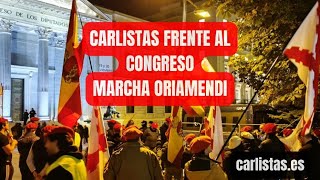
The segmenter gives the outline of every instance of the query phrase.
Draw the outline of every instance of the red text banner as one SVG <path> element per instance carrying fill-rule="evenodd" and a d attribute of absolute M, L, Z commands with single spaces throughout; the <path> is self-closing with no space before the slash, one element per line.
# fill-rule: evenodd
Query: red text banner
<path fill-rule="evenodd" d="M 205 72 L 200 65 L 204 57 L 211 56 L 232 56 L 237 50 L 237 27 L 232 23 L 222 23 L 218 22 L 212 23 L 188 23 L 167 23 L 163 22 L 157 23 L 131 23 L 87 23 L 84 27 L 82 46 L 85 53 L 90 56 L 113 56 L 117 58 L 118 62 L 118 67 L 114 72 L 96 73 L 92 73 L 87 76 L 86 83 L 86 98 L 89 104 L 97 106 L 97 105 L 138 106 L 147 106 L 151 105 L 155 106 L 190 105 L 192 106 L 199 105 L 205 106 L 212 105 L 226 106 L 232 104 L 234 97 L 234 81 L 233 76 L 229 73 L 225 73 Z"/>

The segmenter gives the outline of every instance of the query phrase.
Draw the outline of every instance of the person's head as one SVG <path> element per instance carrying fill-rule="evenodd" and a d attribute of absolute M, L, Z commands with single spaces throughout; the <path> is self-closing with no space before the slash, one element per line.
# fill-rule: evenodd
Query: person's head
<path fill-rule="evenodd" d="M 241 132 L 251 132 L 253 130 L 252 126 L 245 126 L 241 128 L 240 131 Z"/>
<path fill-rule="evenodd" d="M 241 134 L 240 135 L 243 140 L 250 140 L 248 141 L 253 140 L 254 140 L 254 137 L 251 133 L 247 132 L 241 132 Z"/>
<path fill-rule="evenodd" d="M 108 124 L 108 126 L 111 130 L 115 124 L 118 123 L 116 120 L 108 120 L 107 122 Z"/>
<path fill-rule="evenodd" d="M 31 108 L 31 110 L 34 110 L 34 108 Z"/>
<path fill-rule="evenodd" d="M 143 132 L 138 129 L 139 128 L 133 125 L 128 127 L 124 130 L 123 135 L 123 139 L 125 139 L 125 141 L 135 142 L 140 140 L 139 139 L 143 133 Z"/>
<path fill-rule="evenodd" d="M 32 117 L 31 119 L 30 117 L 30 122 L 39 123 L 40 122 L 40 118 L 36 117 Z"/>
<path fill-rule="evenodd" d="M 264 125 L 262 129 L 263 132 L 267 134 L 267 136 L 274 136 L 276 133 L 277 128 L 276 124 L 272 123 L 268 123 Z"/>
<path fill-rule="evenodd" d="M 241 148 L 242 140 L 239 136 L 232 136 L 229 141 L 228 149 L 233 150 L 235 150 L 239 148 L 240 146 Z"/>
<path fill-rule="evenodd" d="M 151 127 L 151 126 L 153 122 L 154 121 L 149 121 L 148 124 L 149 122 L 149 127 Z"/>
<path fill-rule="evenodd" d="M 192 133 L 189 134 L 184 137 L 184 139 L 187 145 L 190 145 L 191 141 L 195 138 L 196 138 L 196 135 Z"/>
<path fill-rule="evenodd" d="M 4 130 L 5 131 L 9 130 L 10 127 L 9 126 L 8 120 L 2 117 L 0 119 L 0 131 Z"/>
<path fill-rule="evenodd" d="M 120 133 L 122 126 L 120 123 L 116 123 L 113 127 L 114 132 L 116 133 Z"/>
<path fill-rule="evenodd" d="M 171 121 L 171 118 L 169 117 L 165 119 L 165 123 L 167 123 L 169 125 Z"/>
<path fill-rule="evenodd" d="M 34 133 L 38 127 L 39 126 L 35 123 L 31 122 L 27 124 L 26 127 L 26 131 L 29 132 L 33 132 Z"/>
<path fill-rule="evenodd" d="M 151 124 L 151 129 L 155 130 L 158 129 L 158 124 L 155 122 Z"/>
<path fill-rule="evenodd" d="M 48 133 L 47 134 L 45 140 L 45 147 L 49 156 L 51 156 L 56 154 L 60 152 L 68 152 L 73 146 L 74 132 L 71 128 L 63 126 L 56 126 Z"/>
<path fill-rule="evenodd" d="M 317 128 L 313 129 L 313 132 L 314 136 L 318 138 L 319 140 L 320 138 L 320 128 Z"/>
<path fill-rule="evenodd" d="M 143 120 L 141 123 L 142 128 L 143 127 L 147 127 L 147 121 Z"/>
<path fill-rule="evenodd" d="M 190 143 L 190 151 L 194 154 L 204 154 L 204 151 L 211 145 L 212 141 L 212 139 L 208 136 L 201 136 L 194 138 Z"/>
<path fill-rule="evenodd" d="M 292 134 L 293 130 L 290 128 L 285 128 L 284 130 L 283 128 L 282 134 L 283 132 L 283 137 L 287 137 Z"/>
<path fill-rule="evenodd" d="M 28 112 L 27 108 L 25 111 L 26 112 Z"/>

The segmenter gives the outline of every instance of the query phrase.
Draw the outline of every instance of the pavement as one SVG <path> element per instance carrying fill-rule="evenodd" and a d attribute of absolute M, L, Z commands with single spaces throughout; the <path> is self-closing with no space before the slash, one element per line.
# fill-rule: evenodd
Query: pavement
<path fill-rule="evenodd" d="M 13 180 L 21 180 L 21 175 L 19 167 L 19 156 L 20 156 L 18 151 L 17 148 L 16 148 L 13 153 L 12 156 L 13 154 L 12 158 L 12 162 L 14 169 Z"/>

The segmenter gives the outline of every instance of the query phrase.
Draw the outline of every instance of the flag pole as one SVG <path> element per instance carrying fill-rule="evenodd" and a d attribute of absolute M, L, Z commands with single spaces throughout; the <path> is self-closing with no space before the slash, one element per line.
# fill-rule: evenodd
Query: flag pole
<path fill-rule="evenodd" d="M 269 77 L 268 76 L 274 67 L 276 63 L 277 63 L 280 56 L 278 56 L 274 61 L 270 67 L 268 71 L 264 77 L 261 84 L 255 92 L 251 99 L 247 105 L 245 109 L 236 123 L 236 124 L 233 128 L 227 139 L 220 150 L 218 155 L 217 155 L 216 159 L 217 161 L 219 157 L 226 146 L 228 142 L 232 136 L 232 135 L 235 131 L 235 130 L 245 114 L 249 108 L 249 107 L 252 103 L 257 94 L 264 84 L 265 80 Z"/>
<path fill-rule="evenodd" d="M 0 84 L 1 88 L 1 116 L 0 117 L 3 117 L 3 102 L 4 104 L 3 100 L 4 92 L 3 94 L 4 90 L 3 92 L 3 87 L 2 83 Z"/>

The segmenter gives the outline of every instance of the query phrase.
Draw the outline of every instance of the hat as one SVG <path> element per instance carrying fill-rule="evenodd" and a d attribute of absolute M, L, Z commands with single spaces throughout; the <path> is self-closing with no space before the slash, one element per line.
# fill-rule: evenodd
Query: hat
<path fill-rule="evenodd" d="M 293 130 L 289 128 L 285 128 L 283 131 L 284 138 L 285 137 L 286 137 L 290 135 L 293 131 Z"/>
<path fill-rule="evenodd" d="M 158 128 L 158 124 L 155 122 L 151 124 L 151 126 L 153 129 L 157 129 Z"/>
<path fill-rule="evenodd" d="M 184 140 L 189 143 L 195 138 L 196 138 L 196 135 L 192 133 L 189 134 L 184 137 Z"/>
<path fill-rule="evenodd" d="M 0 123 L 4 123 L 9 121 L 8 120 L 2 117 L 0 117 Z"/>
<path fill-rule="evenodd" d="M 252 126 L 245 126 L 239 130 L 241 131 L 239 132 L 249 132 L 253 130 Z"/>
<path fill-rule="evenodd" d="M 234 149 L 238 147 L 241 143 L 242 141 L 240 137 L 238 136 L 234 136 L 230 138 L 229 142 L 228 149 Z"/>
<path fill-rule="evenodd" d="M 254 139 L 254 137 L 251 133 L 247 132 L 241 132 L 241 138 L 252 140 Z"/>
<path fill-rule="evenodd" d="M 147 123 L 148 122 L 144 120 L 140 123 L 143 125 L 146 125 Z"/>
<path fill-rule="evenodd" d="M 195 154 L 205 150 L 207 148 L 211 145 L 212 141 L 212 139 L 208 136 L 199 136 L 201 137 L 197 137 L 192 140 L 190 144 L 190 151 Z"/>
<path fill-rule="evenodd" d="M 154 121 L 149 121 L 149 124 L 152 124 L 153 122 Z"/>
<path fill-rule="evenodd" d="M 164 120 L 168 123 L 172 122 L 171 121 L 171 118 L 167 118 Z"/>
<path fill-rule="evenodd" d="M 125 140 L 132 140 L 137 139 L 144 133 L 138 129 L 139 128 L 133 125 L 128 127 L 124 130 L 123 135 Z"/>
<path fill-rule="evenodd" d="M 32 122 L 30 124 L 29 122 L 26 126 L 26 129 L 37 129 L 38 127 L 38 125 L 36 123 Z"/>
<path fill-rule="evenodd" d="M 115 120 L 108 120 L 107 123 L 110 124 L 116 125 L 114 124 L 119 123 Z"/>
<path fill-rule="evenodd" d="M 48 133 L 52 131 L 52 129 L 56 126 L 48 125 L 43 128 L 42 129 L 43 134 L 44 133 Z"/>
<path fill-rule="evenodd" d="M 269 123 L 265 124 L 262 128 L 263 132 L 265 132 L 267 134 L 271 134 L 275 133 L 277 128 L 276 124 L 272 123 Z"/>
<path fill-rule="evenodd" d="M 315 136 L 320 137 L 320 128 L 317 128 L 313 129 L 313 132 Z"/>
<path fill-rule="evenodd" d="M 116 123 L 113 127 L 114 131 L 119 132 L 120 132 L 122 125 L 120 123 Z"/>
<path fill-rule="evenodd" d="M 73 129 L 69 127 L 65 126 L 54 126 L 51 130 L 47 135 L 57 134 L 61 134 L 65 133 L 69 135 L 74 138 L 74 136 L 75 134 Z"/>
<path fill-rule="evenodd" d="M 41 120 L 37 117 L 32 117 L 31 119 L 30 117 L 30 122 L 36 122 Z"/>

